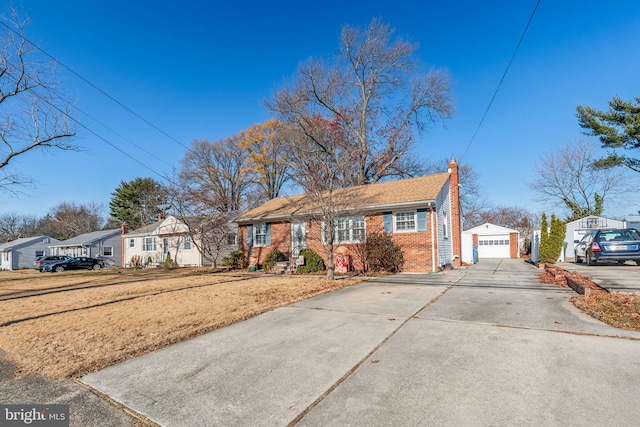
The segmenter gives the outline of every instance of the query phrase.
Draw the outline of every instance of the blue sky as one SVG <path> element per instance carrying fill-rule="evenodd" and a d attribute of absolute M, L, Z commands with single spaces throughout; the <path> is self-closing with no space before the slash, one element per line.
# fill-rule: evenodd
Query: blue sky
<path fill-rule="evenodd" d="M 604 109 L 613 95 L 628 99 L 640 96 L 640 3 L 636 0 L 593 1 L 589 0 L 542 1 L 497 96 L 471 146 L 471 140 L 535 6 L 536 0 L 390 2 L 374 0 L 365 3 L 329 0 L 319 3 L 284 1 L 265 2 L 141 1 L 13 0 L 16 7 L 32 19 L 26 30 L 28 37 L 55 58 L 160 129 L 149 126 L 68 71 L 60 68 L 59 76 L 67 94 L 78 100 L 77 120 L 131 156 L 127 157 L 80 126 L 75 143 L 82 149 L 78 152 L 33 152 L 16 159 L 13 167 L 36 180 L 36 187 L 17 198 L 0 192 L 0 212 L 28 213 L 40 216 L 62 201 L 95 202 L 107 205 L 118 183 L 140 177 L 161 178 L 139 163 L 161 173 L 170 173 L 194 139 L 220 140 L 269 118 L 262 101 L 294 74 L 299 63 L 311 57 L 328 57 L 336 53 L 342 25 L 365 26 L 374 16 L 396 28 L 397 33 L 420 45 L 417 55 L 429 66 L 448 69 L 453 82 L 456 114 L 445 126 L 435 125 L 419 138 L 416 151 L 428 161 L 454 156 L 471 165 L 480 177 L 480 186 L 492 204 L 524 207 L 535 212 L 552 210 L 533 201 L 535 195 L 528 187 L 534 163 L 551 150 L 582 137 L 574 112 L 578 104 Z M 607 216 L 620 216 L 640 210 L 637 199 L 607 210 Z"/>

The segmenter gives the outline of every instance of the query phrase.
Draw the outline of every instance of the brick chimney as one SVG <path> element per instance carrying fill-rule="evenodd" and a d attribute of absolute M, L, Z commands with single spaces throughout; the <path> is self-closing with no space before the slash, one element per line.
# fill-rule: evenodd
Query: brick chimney
<path fill-rule="evenodd" d="M 461 257 L 462 253 L 461 242 L 461 214 L 459 190 L 460 190 L 459 175 L 459 168 L 455 158 L 452 157 L 448 165 L 448 171 L 450 174 L 450 192 L 451 214 L 451 232 L 453 256 L 454 256 L 453 263 L 454 267 L 460 267 L 462 264 Z"/>

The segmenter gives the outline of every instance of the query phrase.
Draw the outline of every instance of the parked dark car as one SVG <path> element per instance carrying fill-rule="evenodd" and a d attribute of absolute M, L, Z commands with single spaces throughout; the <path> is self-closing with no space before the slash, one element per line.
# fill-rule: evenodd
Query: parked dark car
<path fill-rule="evenodd" d="M 585 260 L 588 265 L 593 265 L 600 261 L 614 261 L 621 264 L 629 260 L 635 261 L 637 265 L 640 265 L 640 232 L 635 229 L 629 228 L 627 229 L 599 229 L 593 230 L 584 235 L 575 248 L 575 263 L 581 263 Z"/>
<path fill-rule="evenodd" d="M 54 262 L 63 261 L 70 257 L 66 256 L 60 256 L 51 255 L 47 256 L 43 256 L 37 257 L 36 258 L 34 262 L 34 267 L 40 271 L 41 272 L 42 272 L 45 265 L 49 263 Z"/>
<path fill-rule="evenodd" d="M 74 258 L 69 258 L 65 260 L 46 264 L 43 269 L 43 271 L 48 272 L 61 272 L 67 270 L 77 270 L 79 269 L 98 270 L 104 267 L 104 262 L 95 258 L 83 257 L 76 257 Z"/>

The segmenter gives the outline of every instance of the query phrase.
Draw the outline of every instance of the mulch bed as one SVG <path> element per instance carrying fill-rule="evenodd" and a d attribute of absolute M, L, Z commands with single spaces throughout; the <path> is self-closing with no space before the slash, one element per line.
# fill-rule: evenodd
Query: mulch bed
<path fill-rule="evenodd" d="M 562 269 L 554 265 L 544 265 L 544 272 L 539 275 L 539 280 L 541 283 L 556 284 L 561 287 L 569 286 L 579 294 L 588 296 L 599 293 L 608 293 L 608 291 L 598 285 L 589 278 L 574 271 L 572 272 Z"/>

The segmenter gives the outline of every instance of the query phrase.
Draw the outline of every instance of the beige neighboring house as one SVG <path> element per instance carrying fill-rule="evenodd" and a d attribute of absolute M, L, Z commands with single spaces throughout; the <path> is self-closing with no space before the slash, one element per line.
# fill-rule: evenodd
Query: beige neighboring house
<path fill-rule="evenodd" d="M 209 245 L 199 241 L 195 244 L 186 224 L 170 214 L 165 218 L 147 226 L 129 232 L 124 228 L 122 238 L 125 267 L 131 267 L 133 256 L 140 256 L 144 265 L 161 266 L 169 255 L 175 264 L 182 267 L 207 266 L 213 263 L 208 258 L 202 254 L 198 247 L 208 249 Z M 237 228 L 226 234 L 232 235 L 228 239 L 225 234 L 219 253 L 218 264 L 221 263 L 222 258 L 237 248 L 236 240 Z"/>

